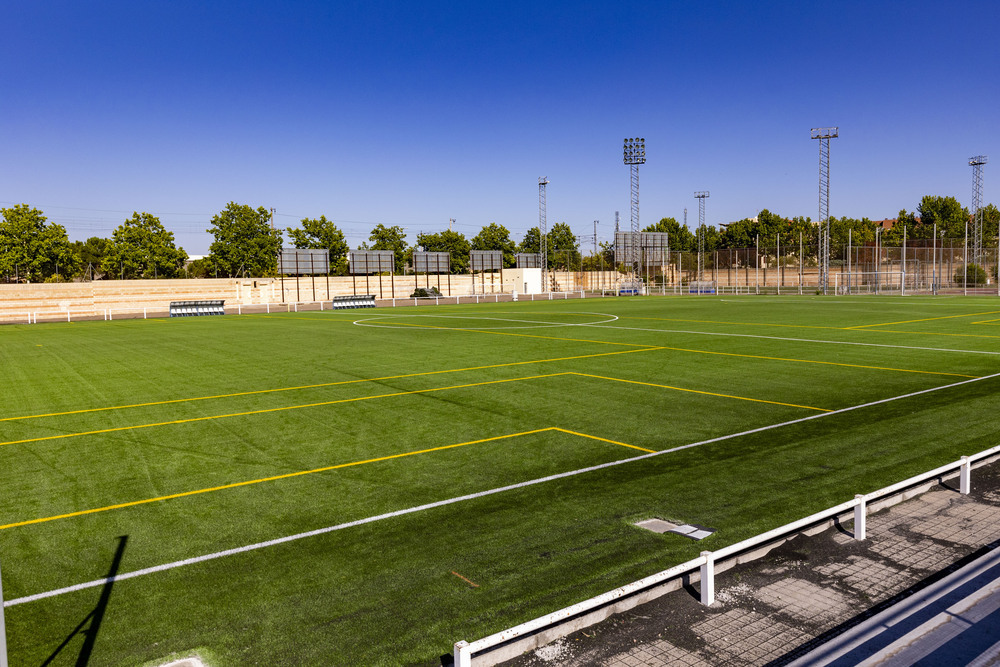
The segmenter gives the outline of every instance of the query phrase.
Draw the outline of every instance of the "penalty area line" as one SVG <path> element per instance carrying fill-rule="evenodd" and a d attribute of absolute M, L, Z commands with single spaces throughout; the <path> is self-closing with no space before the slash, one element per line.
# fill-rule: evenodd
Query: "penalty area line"
<path fill-rule="evenodd" d="M 4 601 L 2 607 L 7 608 L 134 578 L 262 549 L 367 524 L 463 502 L 613 467 L 701 446 L 840 414 L 1000 377 L 1000 372 L 989 375 L 913 392 L 840 409 L 830 412 L 821 413 L 700 441 L 650 453 L 561 473 L 399 510 L 335 525 L 234 548 L 116 575 L 45 592 Z"/>

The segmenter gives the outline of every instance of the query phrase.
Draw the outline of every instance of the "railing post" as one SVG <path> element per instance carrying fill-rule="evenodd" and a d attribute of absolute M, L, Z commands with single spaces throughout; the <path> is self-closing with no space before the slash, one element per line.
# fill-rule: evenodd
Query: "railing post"
<path fill-rule="evenodd" d="M 968 456 L 962 456 L 961 458 L 962 464 L 960 468 L 960 493 L 967 496 L 971 490 L 971 463 Z"/>
<path fill-rule="evenodd" d="M 861 494 L 857 494 L 855 498 L 857 502 L 854 509 L 854 536 L 855 540 L 862 541 L 866 539 L 866 513 L 867 513 L 865 496 Z"/>
<path fill-rule="evenodd" d="M 0 574 L 0 667 L 8 667 L 7 650 L 3 605 L 2 574 Z"/>
<path fill-rule="evenodd" d="M 703 551 L 700 555 L 706 559 L 705 563 L 700 566 L 700 600 L 703 605 L 709 606 L 714 603 L 715 599 L 714 572 L 714 556 L 712 552 L 708 551 Z"/>
<path fill-rule="evenodd" d="M 454 663 L 454 667 L 472 667 L 472 656 L 468 642 L 464 641 L 455 642 L 453 655 Z"/>

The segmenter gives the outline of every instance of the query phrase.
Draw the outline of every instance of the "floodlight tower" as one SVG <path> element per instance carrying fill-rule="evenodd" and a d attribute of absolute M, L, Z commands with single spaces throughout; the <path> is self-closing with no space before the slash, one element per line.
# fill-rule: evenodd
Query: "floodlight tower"
<path fill-rule="evenodd" d="M 819 139 L 819 211 L 820 239 L 819 256 L 820 286 L 824 294 L 827 293 L 829 278 L 830 234 L 829 221 L 829 170 L 830 152 L 829 139 L 839 137 L 838 127 L 811 128 L 811 139 Z"/>
<path fill-rule="evenodd" d="M 645 153 L 644 138 L 624 138 L 624 164 L 630 166 L 631 218 L 632 241 L 630 255 L 630 260 L 633 270 L 634 279 L 638 279 L 640 271 L 639 262 L 639 189 L 638 166 L 645 163 Z"/>
<path fill-rule="evenodd" d="M 540 266 L 542 270 L 542 282 L 541 286 L 543 293 L 547 291 L 547 250 L 546 201 L 546 187 L 549 182 L 547 177 L 539 177 L 538 181 L 539 193 L 539 226 L 540 256 Z"/>
<path fill-rule="evenodd" d="M 983 165 L 988 162 L 988 156 L 980 155 L 969 158 L 969 165 L 973 167 L 973 206 L 971 235 L 972 241 L 972 255 L 973 263 L 983 266 L 982 255 L 983 250 L 983 213 L 982 209 L 983 189 L 983 178 L 982 173 Z"/>
<path fill-rule="evenodd" d="M 696 191 L 693 196 L 698 199 L 699 205 L 699 226 L 697 232 L 698 256 L 697 273 L 699 282 L 703 280 L 703 267 L 704 239 L 705 213 L 706 199 L 710 196 L 709 191 Z"/>

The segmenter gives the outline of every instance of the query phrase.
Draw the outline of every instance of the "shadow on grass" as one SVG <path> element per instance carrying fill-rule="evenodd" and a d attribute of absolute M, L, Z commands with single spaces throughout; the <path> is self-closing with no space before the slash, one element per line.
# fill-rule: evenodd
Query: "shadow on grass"
<path fill-rule="evenodd" d="M 75 663 L 77 667 L 85 667 L 89 663 L 110 597 L 115 578 L 120 567 L 128 537 L 128 535 L 117 537 L 119 542 L 98 601 L 95 607 L 73 630 L 48 658 L 42 663 L 43 667 L 50 665 L 78 634 L 84 634 L 84 641 L 79 654 Z"/>

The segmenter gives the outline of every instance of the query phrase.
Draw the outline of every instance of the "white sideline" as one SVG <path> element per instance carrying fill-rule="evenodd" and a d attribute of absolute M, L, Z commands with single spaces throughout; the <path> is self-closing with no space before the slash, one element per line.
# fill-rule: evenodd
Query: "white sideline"
<path fill-rule="evenodd" d="M 858 342 L 814 339 L 747 334 L 665 329 L 658 329 L 620 326 L 609 326 L 601 324 L 582 324 L 578 325 L 600 329 L 611 329 L 660 333 L 674 333 L 698 335 L 753 338 L 782 341 L 809 343 L 862 346 L 942 352 L 994 355 L 1000 355 L 1000 352 L 914 346 Z"/>
<path fill-rule="evenodd" d="M 1000 372 L 990 375 L 961 381 L 897 396 L 817 414 L 704 440 L 650 453 L 561 473 L 395 511 L 253 544 L 177 561 L 32 595 L 3 601 L 4 608 L 23 604 L 124 580 L 264 548 L 353 527 L 487 496 L 655 457 L 713 443 L 809 421 L 942 390 L 1000 377 Z"/>

